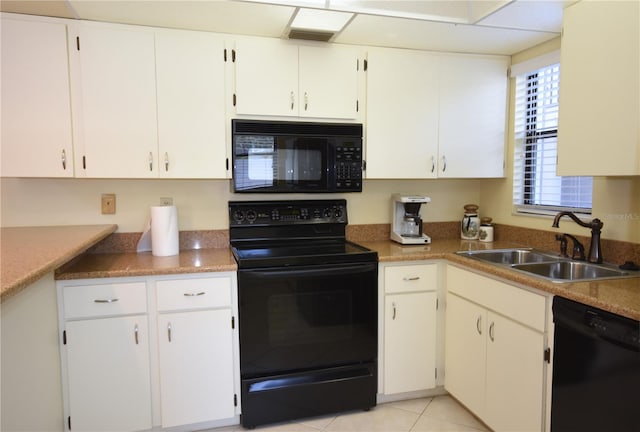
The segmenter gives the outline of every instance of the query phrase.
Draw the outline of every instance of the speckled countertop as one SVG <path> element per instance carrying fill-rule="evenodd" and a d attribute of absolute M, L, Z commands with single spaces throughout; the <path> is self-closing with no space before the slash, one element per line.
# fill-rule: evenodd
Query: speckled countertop
<path fill-rule="evenodd" d="M 116 231 L 117 225 L 83 225 L 77 226 L 29 227 L 1 228 L 1 300 L 3 301 L 51 271 L 56 271 L 56 279 L 71 279 L 140 276 L 166 274 L 180 274 L 219 271 L 235 271 L 237 267 L 230 249 L 226 247 L 181 250 L 179 255 L 167 257 L 155 257 L 150 252 L 140 253 L 83 253 L 89 248 Z M 458 250 L 495 249 L 518 246 L 511 242 L 497 241 L 493 243 L 485 243 L 455 239 L 437 239 L 430 245 L 404 246 L 387 240 L 377 241 L 355 241 L 378 252 L 379 262 L 391 262 L 434 259 L 443 259 L 514 282 L 610 311 L 640 321 L 640 278 L 562 283 L 556 283 L 454 254 Z"/>
<path fill-rule="evenodd" d="M 568 283 L 556 283 L 517 272 L 505 267 L 497 266 L 455 254 L 454 252 L 462 250 L 497 249 L 524 245 L 505 242 L 485 243 L 474 241 L 457 240 L 434 240 L 432 244 L 427 246 L 405 246 L 388 241 L 358 242 L 363 245 L 378 252 L 379 262 L 391 262 L 430 259 L 445 259 L 450 262 L 460 264 L 467 268 L 482 271 L 509 281 L 574 300 L 640 321 L 640 278 L 617 279 Z"/>
<path fill-rule="evenodd" d="M 112 233 L 117 229 L 117 225 L 74 225 L 72 226 L 14 227 L 5 227 L 0 230 L 0 300 L 4 301 L 24 288 L 83 252 Z"/>
<path fill-rule="evenodd" d="M 133 253 L 112 253 L 86 254 L 59 269 L 56 273 L 56 279 L 60 280 L 73 279 L 119 277 L 210 272 L 229 271 L 237 271 L 237 265 L 229 247 L 220 248 L 181 250 L 178 255 L 165 257 L 153 256 L 151 252 Z"/>

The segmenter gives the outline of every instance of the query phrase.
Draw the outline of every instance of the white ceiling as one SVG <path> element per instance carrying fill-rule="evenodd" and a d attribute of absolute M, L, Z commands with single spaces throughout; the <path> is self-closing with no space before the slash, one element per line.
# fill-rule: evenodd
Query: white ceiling
<path fill-rule="evenodd" d="M 353 19 L 331 40 L 338 43 L 410 48 L 440 51 L 468 52 L 510 55 L 559 36 L 560 32 L 563 8 L 576 1 L 566 0 L 508 0 L 504 1 L 484 0 L 289 0 L 77 0 L 1 1 L 1 11 L 101 21 L 272 37 L 285 37 L 292 18 L 300 6 L 322 9 L 355 12 Z"/>

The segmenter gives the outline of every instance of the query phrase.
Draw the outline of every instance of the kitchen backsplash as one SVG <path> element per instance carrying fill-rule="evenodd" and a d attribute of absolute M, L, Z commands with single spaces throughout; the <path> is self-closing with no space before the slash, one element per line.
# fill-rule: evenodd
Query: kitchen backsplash
<path fill-rule="evenodd" d="M 553 231 L 533 229 L 507 225 L 495 224 L 495 240 L 507 241 L 531 247 L 552 251 L 559 251 L 559 245 L 554 236 L 561 231 Z M 197 231 L 180 231 L 179 236 L 179 250 L 217 248 L 224 248 L 229 246 L 229 235 L 228 230 L 201 230 Z M 620 264 L 630 260 L 640 265 L 640 244 L 613 240 L 601 239 L 604 262 Z M 142 233 L 114 233 L 90 249 L 88 253 L 135 253 L 138 241 Z M 347 239 L 357 242 L 372 241 L 389 241 L 390 224 L 363 224 L 361 225 L 347 225 Z M 436 222 L 426 223 L 424 229 L 435 243 L 439 240 L 459 238 L 459 221 L 452 222 Z M 590 237 L 575 235 L 588 252 Z"/>

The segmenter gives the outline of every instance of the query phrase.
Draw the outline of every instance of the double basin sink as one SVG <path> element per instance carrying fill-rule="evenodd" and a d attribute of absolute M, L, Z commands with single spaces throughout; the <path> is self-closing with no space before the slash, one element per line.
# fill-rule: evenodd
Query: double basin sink
<path fill-rule="evenodd" d="M 514 248 L 512 249 L 465 251 L 456 252 L 457 254 L 488 263 L 509 268 L 558 283 L 594 280 L 640 277 L 640 272 L 623 270 L 609 264 L 595 264 L 582 261 L 576 261 L 551 253 L 528 248 Z"/>

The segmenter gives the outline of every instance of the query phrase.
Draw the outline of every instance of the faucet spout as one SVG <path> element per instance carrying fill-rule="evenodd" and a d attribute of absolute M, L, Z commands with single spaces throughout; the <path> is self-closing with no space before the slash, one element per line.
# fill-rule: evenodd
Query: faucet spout
<path fill-rule="evenodd" d="M 597 218 L 588 223 L 582 221 L 574 214 L 571 212 L 563 211 L 556 214 L 553 223 L 551 227 L 558 228 L 560 219 L 564 216 L 568 216 L 580 226 L 591 229 L 591 239 L 588 257 L 587 260 L 592 263 L 603 263 L 600 238 L 603 225 L 602 221 Z"/>
<path fill-rule="evenodd" d="M 590 228 L 591 224 L 586 223 L 579 219 L 574 213 L 566 211 L 562 211 L 557 214 L 556 215 L 553 222 L 552 227 L 558 228 L 560 219 L 564 216 L 568 216 L 575 222 L 581 226 L 585 227 L 586 228 Z"/>

